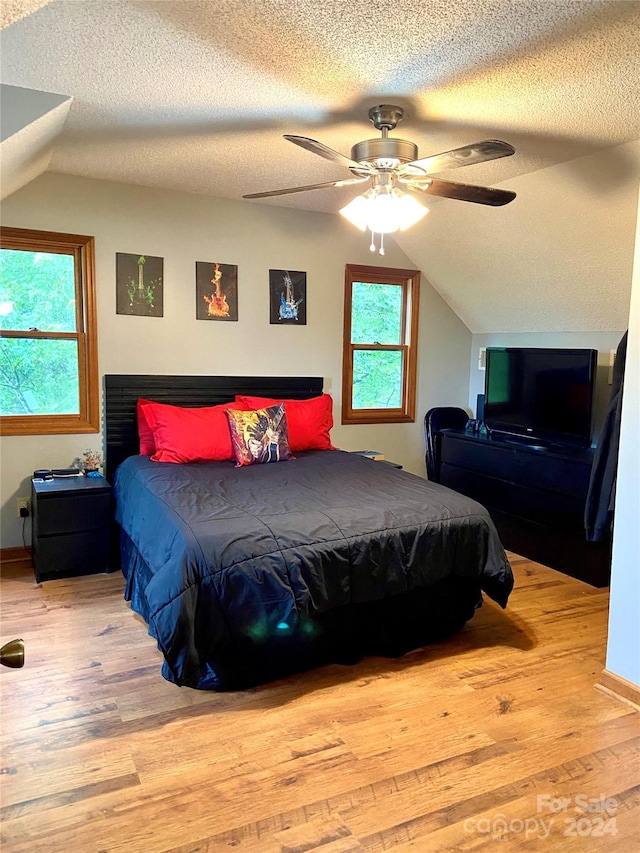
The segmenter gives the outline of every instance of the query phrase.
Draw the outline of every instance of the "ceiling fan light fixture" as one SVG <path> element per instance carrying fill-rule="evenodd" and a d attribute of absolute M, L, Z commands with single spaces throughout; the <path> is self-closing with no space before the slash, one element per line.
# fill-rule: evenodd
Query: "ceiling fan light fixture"
<path fill-rule="evenodd" d="M 410 195 L 399 190 L 393 190 L 398 196 L 397 212 L 398 220 L 398 230 L 403 231 L 411 227 L 416 224 L 429 212 L 429 208 L 421 204 L 417 199 Z"/>
<path fill-rule="evenodd" d="M 374 233 L 384 234 L 405 230 L 419 222 L 428 212 L 427 208 L 410 195 L 397 189 L 386 186 L 376 186 L 364 194 L 358 196 L 339 211 L 349 221 L 362 231 L 369 230 Z"/>
<path fill-rule="evenodd" d="M 369 193 L 357 196 L 338 212 L 362 232 L 367 231 L 368 203 L 368 197 Z"/>

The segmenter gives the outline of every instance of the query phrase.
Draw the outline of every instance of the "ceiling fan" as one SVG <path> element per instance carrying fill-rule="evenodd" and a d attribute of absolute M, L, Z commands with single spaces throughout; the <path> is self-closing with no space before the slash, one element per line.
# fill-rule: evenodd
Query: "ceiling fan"
<path fill-rule="evenodd" d="M 432 173 L 485 162 L 515 154 L 515 149 L 506 142 L 489 139 L 418 160 L 418 148 L 413 142 L 388 136 L 389 131 L 394 129 L 405 114 L 401 106 L 382 104 L 369 109 L 369 118 L 377 129 L 381 131 L 381 138 L 365 140 L 354 145 L 348 157 L 311 138 L 286 134 L 284 138 L 313 153 L 347 167 L 353 176 L 347 179 L 243 195 L 247 199 L 271 197 L 313 190 L 369 183 L 369 189 L 364 195 L 358 196 L 339 212 L 363 231 L 370 230 L 372 234 L 371 250 L 375 250 L 373 235 L 377 233 L 383 234 L 406 229 L 421 219 L 428 211 L 411 193 L 432 195 L 492 206 L 502 206 L 512 201 L 517 195 L 512 191 L 453 182 L 432 177 Z M 381 236 L 380 254 L 385 254 Z"/>

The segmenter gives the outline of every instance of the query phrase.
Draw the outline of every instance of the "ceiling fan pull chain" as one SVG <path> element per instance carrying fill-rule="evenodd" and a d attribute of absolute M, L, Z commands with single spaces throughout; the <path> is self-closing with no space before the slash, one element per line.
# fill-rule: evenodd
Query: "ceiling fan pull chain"
<path fill-rule="evenodd" d="M 379 254 L 385 256 L 384 243 L 384 234 L 382 231 L 380 234 L 380 247 L 378 251 Z M 371 243 L 369 247 L 371 252 L 376 252 L 375 237 L 375 233 L 372 229 L 371 234 Z"/>

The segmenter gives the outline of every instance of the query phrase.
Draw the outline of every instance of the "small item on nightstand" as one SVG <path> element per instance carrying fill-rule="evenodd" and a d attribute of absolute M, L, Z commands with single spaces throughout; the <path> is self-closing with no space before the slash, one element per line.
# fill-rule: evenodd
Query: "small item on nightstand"
<path fill-rule="evenodd" d="M 84 472 L 85 476 L 91 478 L 101 478 L 102 476 L 101 472 L 99 470 L 95 469 L 85 469 Z"/>
<path fill-rule="evenodd" d="M 88 472 L 93 471 L 101 472 L 103 464 L 102 452 L 91 449 L 87 449 L 79 456 L 73 459 L 71 466 L 76 468 L 84 474 L 88 474 Z"/>
<path fill-rule="evenodd" d="M 33 475 L 34 479 L 41 481 L 53 479 L 53 472 L 49 469 L 39 469 L 34 471 Z"/>

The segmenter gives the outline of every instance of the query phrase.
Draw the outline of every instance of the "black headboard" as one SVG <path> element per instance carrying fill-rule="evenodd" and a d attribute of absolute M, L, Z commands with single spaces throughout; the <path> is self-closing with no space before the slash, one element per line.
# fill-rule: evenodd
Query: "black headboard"
<path fill-rule="evenodd" d="M 105 474 L 110 481 L 116 468 L 126 457 L 139 453 L 139 444 L 136 414 L 136 401 L 140 398 L 182 406 L 208 406 L 233 401 L 236 394 L 276 398 L 305 399 L 323 394 L 323 377 L 272 377 L 214 376 L 135 375 L 104 375 L 104 396 Z"/>

